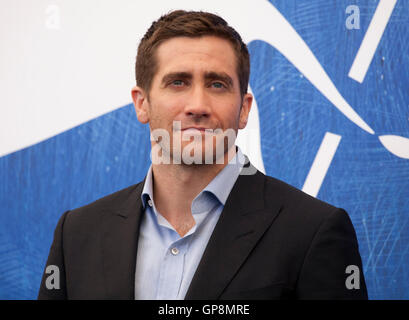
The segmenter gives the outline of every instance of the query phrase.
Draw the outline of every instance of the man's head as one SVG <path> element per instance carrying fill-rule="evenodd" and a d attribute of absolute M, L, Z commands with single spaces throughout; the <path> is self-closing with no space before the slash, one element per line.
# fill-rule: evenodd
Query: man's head
<path fill-rule="evenodd" d="M 247 91 L 249 72 L 249 58 L 247 49 L 237 33 L 222 19 L 210 13 L 175 11 L 155 21 L 140 43 L 136 65 L 137 86 L 132 89 L 132 95 L 138 119 L 141 123 L 149 123 L 153 138 L 152 147 L 160 147 L 160 152 L 170 156 L 173 162 L 183 154 L 194 155 L 196 164 L 203 163 L 211 151 L 213 162 L 231 157 L 226 152 L 232 150 L 238 129 L 243 129 L 246 125 L 252 101 L 252 95 Z M 181 163 L 189 164 L 185 157 Z M 179 123 L 179 127 L 174 126 L 175 121 Z"/>
<path fill-rule="evenodd" d="M 231 43 L 235 53 L 237 61 L 237 73 L 240 84 L 240 91 L 242 96 L 247 93 L 247 89 L 249 80 L 250 66 L 248 49 L 238 33 L 231 27 L 227 23 L 224 19 L 212 13 L 177 10 L 163 16 L 152 24 L 142 39 L 139 45 L 138 50 L 135 67 L 136 82 L 138 86 L 142 88 L 149 94 L 153 78 L 158 68 L 156 54 L 156 50 L 160 44 L 169 39 L 176 37 L 184 37 L 195 38 L 205 36 L 216 36 L 227 40 Z"/>

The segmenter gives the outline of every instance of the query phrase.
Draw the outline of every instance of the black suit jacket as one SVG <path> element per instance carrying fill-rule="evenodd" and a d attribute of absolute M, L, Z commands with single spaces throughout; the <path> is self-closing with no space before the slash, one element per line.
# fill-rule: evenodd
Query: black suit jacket
<path fill-rule="evenodd" d="M 185 298 L 190 299 L 368 299 L 356 236 L 353 226 L 346 212 L 307 195 L 283 182 L 258 172 L 254 175 L 240 175 L 230 194 L 196 271 Z M 135 185 L 100 199 L 86 206 L 64 213 L 57 225 L 47 264 L 58 266 L 60 271 L 60 289 L 47 289 L 45 282 L 50 274 L 44 273 L 38 299 L 134 299 L 137 241 L 142 212 L 141 194 L 144 182 Z M 350 265 L 358 266 L 360 273 L 359 289 L 348 289 L 345 282 L 348 276 L 345 269 Z"/>

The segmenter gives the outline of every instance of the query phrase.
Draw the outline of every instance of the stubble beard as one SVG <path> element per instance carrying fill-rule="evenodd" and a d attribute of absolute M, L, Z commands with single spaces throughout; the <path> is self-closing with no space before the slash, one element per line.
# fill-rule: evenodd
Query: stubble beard
<path fill-rule="evenodd" d="M 227 129 L 223 131 L 222 129 L 208 130 L 202 133 L 198 130 L 194 130 L 188 134 L 183 134 L 181 130 L 180 121 L 173 121 L 172 134 L 164 129 L 156 129 L 151 132 L 151 140 L 154 141 L 152 149 L 152 163 L 159 164 L 177 164 L 185 166 L 198 166 L 218 164 L 224 164 L 230 160 L 234 154 L 235 149 L 233 148 L 236 138 L 237 131 L 233 129 Z"/>

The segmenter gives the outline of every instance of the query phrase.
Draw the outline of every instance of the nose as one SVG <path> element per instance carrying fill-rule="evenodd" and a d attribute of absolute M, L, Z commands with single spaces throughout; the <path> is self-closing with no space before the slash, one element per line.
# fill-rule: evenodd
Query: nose
<path fill-rule="evenodd" d="M 205 88 L 199 86 L 195 86 L 192 90 L 185 107 L 185 114 L 190 118 L 196 119 L 209 118 L 211 111 L 210 104 L 210 100 L 206 92 Z"/>

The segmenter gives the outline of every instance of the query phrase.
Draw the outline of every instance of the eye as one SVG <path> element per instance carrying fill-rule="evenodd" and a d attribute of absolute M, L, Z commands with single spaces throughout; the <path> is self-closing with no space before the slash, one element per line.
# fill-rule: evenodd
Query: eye
<path fill-rule="evenodd" d="M 210 85 L 215 88 L 220 89 L 224 88 L 225 86 L 223 83 L 219 82 L 214 82 Z"/>
<path fill-rule="evenodd" d="M 180 80 L 173 80 L 171 83 L 171 85 L 178 86 L 182 86 L 184 83 L 184 81 Z"/>

